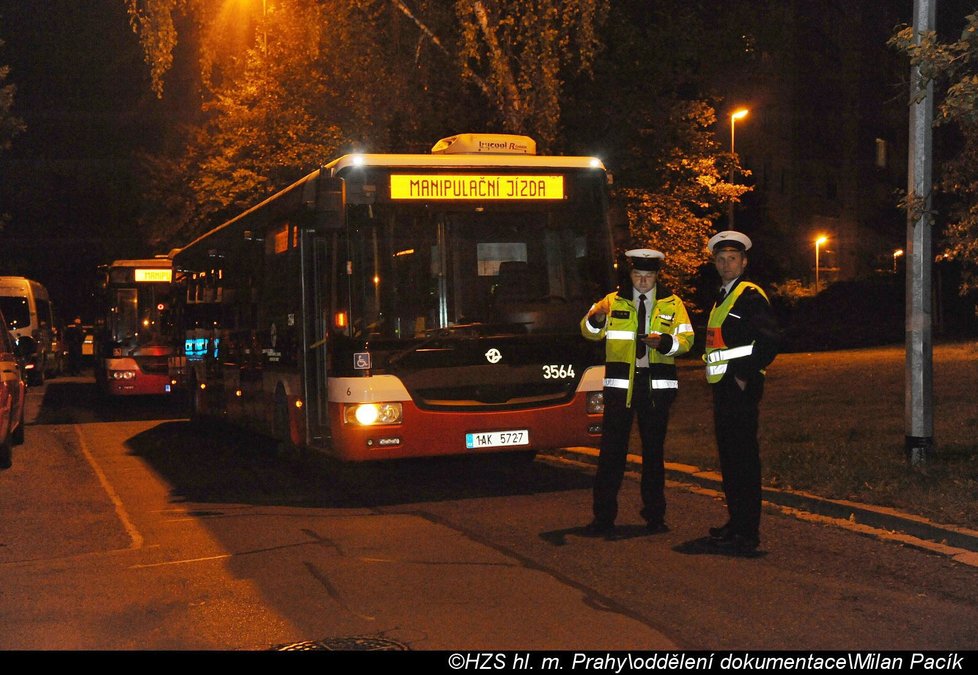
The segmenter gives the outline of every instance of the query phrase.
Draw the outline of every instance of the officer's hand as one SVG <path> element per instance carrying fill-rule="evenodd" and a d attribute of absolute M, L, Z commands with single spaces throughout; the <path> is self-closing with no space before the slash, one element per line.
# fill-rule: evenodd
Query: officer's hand
<path fill-rule="evenodd" d="M 661 341 L 661 334 L 657 333 L 651 333 L 644 336 L 644 341 L 649 347 L 653 349 L 657 349 Z"/>
<path fill-rule="evenodd" d="M 606 297 L 592 305 L 588 313 L 588 318 L 592 318 L 595 322 L 600 324 L 610 312 L 610 301 L 608 297 Z"/>

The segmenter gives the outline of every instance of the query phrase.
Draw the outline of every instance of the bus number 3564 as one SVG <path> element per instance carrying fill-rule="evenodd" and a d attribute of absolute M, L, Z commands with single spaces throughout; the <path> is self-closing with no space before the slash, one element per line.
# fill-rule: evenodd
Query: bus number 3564
<path fill-rule="evenodd" d="M 562 379 L 573 378 L 575 375 L 572 364 L 562 365 L 542 365 L 544 379 Z"/>

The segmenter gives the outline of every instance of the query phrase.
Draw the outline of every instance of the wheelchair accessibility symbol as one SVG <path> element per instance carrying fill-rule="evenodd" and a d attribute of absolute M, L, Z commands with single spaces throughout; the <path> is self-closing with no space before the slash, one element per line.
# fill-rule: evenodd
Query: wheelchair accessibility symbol
<path fill-rule="evenodd" d="M 354 353 L 354 368 L 362 370 L 371 368 L 371 358 L 369 352 Z"/>

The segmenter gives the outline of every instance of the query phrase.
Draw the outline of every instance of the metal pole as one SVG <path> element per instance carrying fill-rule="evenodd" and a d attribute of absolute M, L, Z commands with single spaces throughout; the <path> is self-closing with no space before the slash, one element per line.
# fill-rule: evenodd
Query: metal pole
<path fill-rule="evenodd" d="M 815 243 L 815 293 L 817 296 L 819 289 L 819 269 L 820 265 L 819 260 L 819 254 L 820 240 L 817 239 Z"/>
<path fill-rule="evenodd" d="M 911 103 L 908 172 L 908 202 L 906 268 L 906 383 L 905 406 L 906 430 L 905 447 L 910 465 L 924 464 L 933 445 L 933 355 L 932 332 L 932 263 L 930 211 L 931 199 L 932 155 L 933 88 L 928 82 L 923 99 Z M 918 43 L 922 33 L 935 30 L 936 0 L 914 0 L 914 32 Z M 922 78 L 918 68 L 911 67 L 911 97 L 918 93 Z"/>
<path fill-rule="evenodd" d="M 730 122 L 731 144 L 731 155 L 732 155 L 730 171 L 730 184 L 733 185 L 734 181 L 734 168 L 733 157 L 735 154 L 735 115 L 731 115 Z M 729 203 L 728 222 L 728 229 L 734 230 L 734 202 L 732 198 Z"/>

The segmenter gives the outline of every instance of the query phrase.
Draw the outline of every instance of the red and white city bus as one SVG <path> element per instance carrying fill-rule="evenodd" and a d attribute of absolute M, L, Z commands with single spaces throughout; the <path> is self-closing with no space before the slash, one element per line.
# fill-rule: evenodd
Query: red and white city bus
<path fill-rule="evenodd" d="M 531 457 L 538 450 L 598 443 L 601 429 L 603 365 L 599 346 L 580 337 L 579 322 L 591 303 L 615 286 L 614 252 L 607 214 L 607 174 L 595 157 L 536 155 L 534 140 L 524 136 L 464 134 L 439 141 L 429 154 L 351 154 L 339 158 L 175 252 L 174 264 L 184 281 L 174 313 L 183 333 L 193 419 L 229 421 L 266 434 L 289 446 L 318 450 L 340 459 L 353 461 L 514 451 Z"/>
<path fill-rule="evenodd" d="M 172 262 L 167 256 L 146 259 L 118 260 L 101 268 L 99 318 L 93 347 L 96 382 L 103 393 L 110 395 L 170 395 L 176 387 L 170 370 L 177 351 L 173 336 L 171 318 L 171 287 L 173 280 Z"/>

